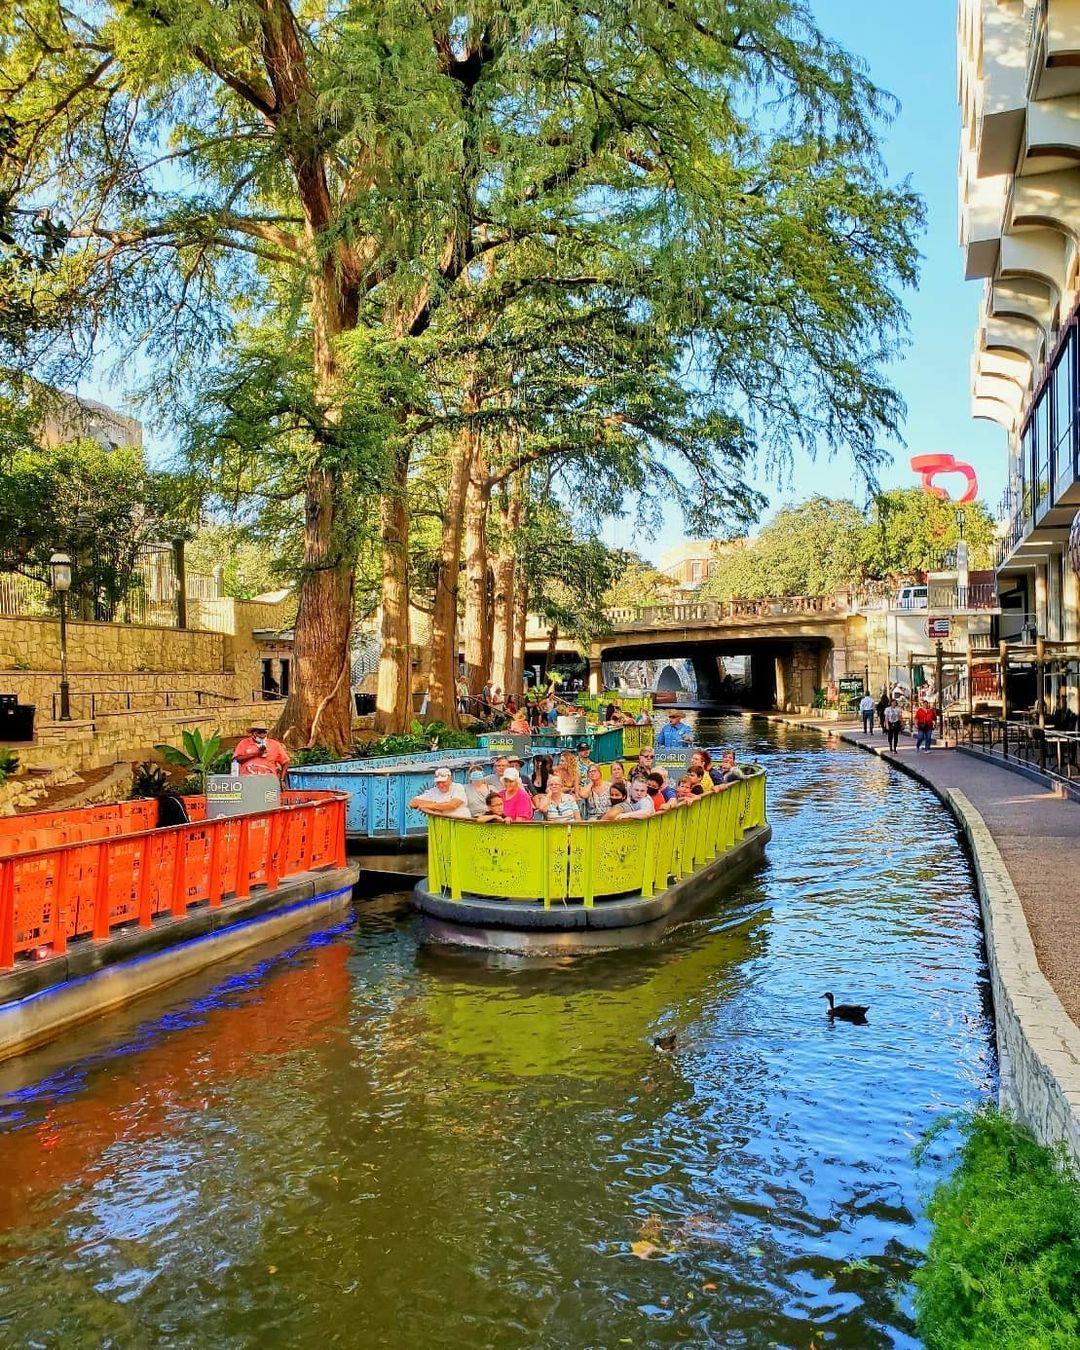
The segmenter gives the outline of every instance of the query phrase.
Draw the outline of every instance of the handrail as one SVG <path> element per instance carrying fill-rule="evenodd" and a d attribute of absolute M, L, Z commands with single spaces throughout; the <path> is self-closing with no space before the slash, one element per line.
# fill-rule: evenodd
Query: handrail
<path fill-rule="evenodd" d="M 89 700 L 90 707 L 87 720 L 93 721 L 102 716 L 121 716 L 126 714 L 188 708 L 192 706 L 187 700 L 194 698 L 194 706 L 215 708 L 240 703 L 240 697 L 213 690 L 193 689 L 174 689 L 170 690 L 100 690 L 74 691 L 68 696 L 72 705 Z M 154 700 L 163 699 L 164 703 L 138 707 L 132 707 L 132 698 L 139 700 L 146 699 Z M 124 707 L 99 706 L 99 702 L 108 699 L 124 699 Z M 53 694 L 51 698 L 52 720 L 57 721 L 58 695 Z"/>
<path fill-rule="evenodd" d="M 345 809 L 349 794 L 337 792 L 283 793 L 282 806 L 268 811 L 89 839 L 57 839 L 58 831 L 36 825 L 28 814 L 22 840 L 30 847 L 0 859 L 0 968 L 13 966 L 17 955 L 43 946 L 63 954 L 71 938 L 106 939 L 115 925 L 136 923 L 146 929 L 160 916 L 183 917 L 192 905 L 203 903 L 217 909 L 225 896 L 246 900 L 257 885 L 274 891 L 283 879 L 313 869 L 345 866 Z"/>
<path fill-rule="evenodd" d="M 570 823 L 487 823 L 434 815 L 428 822 L 430 889 L 460 902 L 464 895 L 491 897 L 511 902 L 580 903 L 591 909 L 598 898 L 637 893 L 649 897 L 734 847 L 747 830 L 766 824 L 766 773 L 762 770 L 724 789 L 650 817 Z"/>

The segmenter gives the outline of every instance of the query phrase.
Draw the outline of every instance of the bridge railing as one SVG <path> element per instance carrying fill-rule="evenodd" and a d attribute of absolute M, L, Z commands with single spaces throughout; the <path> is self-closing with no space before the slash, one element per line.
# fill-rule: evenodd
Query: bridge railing
<path fill-rule="evenodd" d="M 692 601 L 611 609 L 607 613 L 613 628 L 636 627 L 658 628 L 687 626 L 704 623 L 716 623 L 744 618 L 751 619 L 817 614 L 843 614 L 849 612 L 851 605 L 847 595 L 820 597 L 784 597 L 719 601 Z"/>

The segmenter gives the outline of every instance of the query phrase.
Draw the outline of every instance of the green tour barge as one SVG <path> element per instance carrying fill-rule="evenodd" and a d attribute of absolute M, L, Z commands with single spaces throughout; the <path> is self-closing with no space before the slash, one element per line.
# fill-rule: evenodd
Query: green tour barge
<path fill-rule="evenodd" d="M 766 817 L 766 773 L 759 766 L 746 766 L 741 779 L 720 790 L 649 817 L 566 823 L 483 822 L 436 816 L 428 818 L 428 874 L 415 887 L 414 900 L 423 917 L 423 936 L 427 941 L 534 954 L 640 945 L 654 940 L 666 928 L 683 920 L 761 857 L 772 833 Z"/>

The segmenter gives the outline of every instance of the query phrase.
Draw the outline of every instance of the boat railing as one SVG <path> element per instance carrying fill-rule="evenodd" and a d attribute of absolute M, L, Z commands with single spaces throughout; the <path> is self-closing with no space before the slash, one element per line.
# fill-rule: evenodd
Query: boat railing
<path fill-rule="evenodd" d="M 192 906 L 220 907 L 224 899 L 247 900 L 255 888 L 276 889 L 282 881 L 305 872 L 345 865 L 345 792 L 284 792 L 280 808 L 251 814 L 156 828 L 146 825 L 126 833 L 103 833 L 111 821 L 87 821 L 66 831 L 23 816 L 21 831 L 0 836 L 6 856 L 0 856 L 0 968 L 11 968 L 19 955 L 42 947 L 61 955 L 75 938 L 106 939 L 117 926 L 134 925 L 147 929 L 160 917 L 182 918 Z M 203 799 L 189 799 L 196 815 Z M 137 803 L 144 810 L 155 803 Z"/>
<path fill-rule="evenodd" d="M 429 818 L 429 889 L 457 901 L 469 896 L 545 904 L 579 902 L 590 909 L 598 899 L 635 894 L 650 897 L 733 848 L 747 831 L 766 824 L 766 772 L 760 770 L 722 790 L 648 817 L 572 823 L 490 823 L 435 816 Z"/>

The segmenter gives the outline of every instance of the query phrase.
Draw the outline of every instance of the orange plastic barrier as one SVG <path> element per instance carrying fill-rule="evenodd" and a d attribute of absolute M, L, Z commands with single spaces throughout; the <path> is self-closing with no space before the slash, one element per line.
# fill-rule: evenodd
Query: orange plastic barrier
<path fill-rule="evenodd" d="M 348 794 L 328 792 L 284 793 L 282 807 L 273 811 L 157 829 L 146 829 L 147 807 L 157 808 L 153 801 L 119 804 L 137 808 L 99 820 L 83 820 L 62 830 L 25 816 L 19 835 L 0 835 L 0 968 L 11 967 L 18 955 L 44 945 L 63 953 L 69 940 L 79 937 L 107 938 L 114 927 L 135 924 L 148 928 L 158 917 L 180 918 L 195 904 L 221 905 L 223 898 L 246 899 L 255 887 L 277 888 L 280 881 L 303 871 L 345 866 L 345 810 Z M 60 813 L 42 813 L 45 821 Z M 102 836 L 105 825 L 114 831 Z"/>

